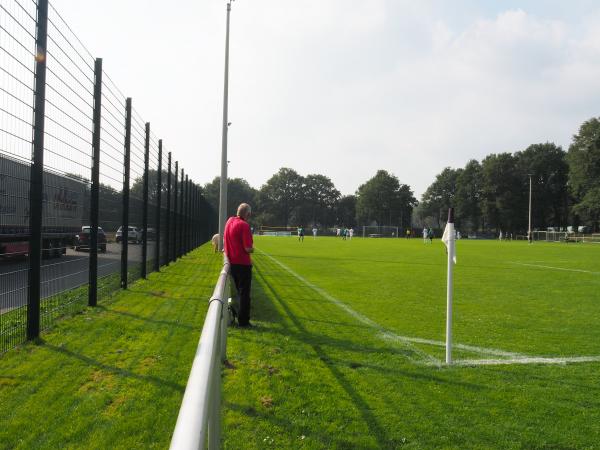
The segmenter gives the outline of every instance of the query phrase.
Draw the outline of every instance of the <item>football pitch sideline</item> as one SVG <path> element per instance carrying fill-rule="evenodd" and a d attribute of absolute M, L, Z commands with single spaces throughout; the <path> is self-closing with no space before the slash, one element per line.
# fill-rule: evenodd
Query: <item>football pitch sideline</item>
<path fill-rule="evenodd" d="M 235 369 L 226 372 L 225 434 L 229 443 L 254 441 L 256 447 L 353 448 L 600 448 L 600 246 L 588 245 L 460 240 L 457 244 L 454 299 L 454 366 L 444 365 L 446 297 L 446 249 L 439 240 L 427 245 L 420 239 L 366 239 L 306 238 L 302 244 L 294 237 L 258 237 L 256 243 L 253 293 L 255 330 L 233 330 L 229 355 Z M 237 390 L 255 393 L 257 405 L 249 404 Z"/>

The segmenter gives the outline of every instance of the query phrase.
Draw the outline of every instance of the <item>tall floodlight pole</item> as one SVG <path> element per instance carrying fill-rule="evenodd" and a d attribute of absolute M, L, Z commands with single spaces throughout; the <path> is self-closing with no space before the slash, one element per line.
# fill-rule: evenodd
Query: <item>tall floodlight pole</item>
<path fill-rule="evenodd" d="M 227 4 L 226 34 L 225 53 L 224 86 L 223 109 L 222 147 L 221 169 L 220 186 L 219 215 L 219 250 L 223 250 L 223 239 L 224 229 L 227 218 L 227 148 L 228 123 L 228 89 L 229 67 L 229 31 L 231 4 L 231 0 Z"/>
<path fill-rule="evenodd" d="M 532 231 L 531 227 L 532 213 L 532 176 L 533 175 L 529 174 L 529 209 L 528 230 L 528 242 L 532 244 Z"/>

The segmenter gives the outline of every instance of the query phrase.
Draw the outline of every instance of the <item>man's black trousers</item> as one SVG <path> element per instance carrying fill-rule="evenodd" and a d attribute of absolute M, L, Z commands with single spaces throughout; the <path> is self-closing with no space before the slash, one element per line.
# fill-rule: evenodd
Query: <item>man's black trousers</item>
<path fill-rule="evenodd" d="M 238 321 L 240 326 L 248 325 L 250 317 L 250 296 L 252 272 L 252 265 L 245 265 L 231 264 L 231 274 L 234 280 L 235 285 L 240 297 L 240 309 L 238 317 Z"/>

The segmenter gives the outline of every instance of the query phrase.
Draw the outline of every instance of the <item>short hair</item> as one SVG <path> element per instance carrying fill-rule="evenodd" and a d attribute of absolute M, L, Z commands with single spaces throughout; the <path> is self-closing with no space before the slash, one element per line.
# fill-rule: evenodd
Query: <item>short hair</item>
<path fill-rule="evenodd" d="M 251 207 L 249 204 L 245 203 L 241 203 L 238 207 L 237 212 L 237 216 L 245 218 L 251 213 Z"/>

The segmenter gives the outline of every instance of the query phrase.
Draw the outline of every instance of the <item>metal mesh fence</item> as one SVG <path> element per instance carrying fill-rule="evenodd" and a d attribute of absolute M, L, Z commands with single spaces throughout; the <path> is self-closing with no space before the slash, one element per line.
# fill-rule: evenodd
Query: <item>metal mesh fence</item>
<path fill-rule="evenodd" d="M 99 296 L 105 296 L 119 289 L 121 284 L 120 277 L 121 269 L 123 197 L 122 193 L 123 187 L 124 165 L 125 118 L 126 98 L 104 71 L 102 77 L 102 97 L 100 149 L 99 180 L 99 225 L 105 233 L 106 245 L 106 251 L 100 253 L 98 257 Z"/>
<path fill-rule="evenodd" d="M 163 152 L 162 143 L 114 82 L 102 68 L 102 61 L 94 58 L 54 7 L 45 0 L 0 0 L 0 353 L 30 338 L 36 337 L 59 317 L 97 301 L 184 254 L 210 236 L 214 213 L 178 164 Z"/>
<path fill-rule="evenodd" d="M 41 329 L 49 327 L 57 316 L 80 307 L 87 302 L 87 286 L 89 279 L 89 245 L 90 189 L 94 72 L 94 60 L 69 29 L 55 9 L 50 5 L 48 12 L 48 25 L 44 141 L 43 205 L 42 220 L 42 259 L 49 262 L 41 267 Z"/>
<path fill-rule="evenodd" d="M 29 195 L 33 106 L 36 8 L 30 1 L 24 2 L 1 0 L 0 5 L 0 250 L 5 257 L 12 259 L 12 263 L 0 262 L 0 352 L 25 340 L 26 334 L 28 287 L 28 265 L 25 259 L 29 229 Z"/>

